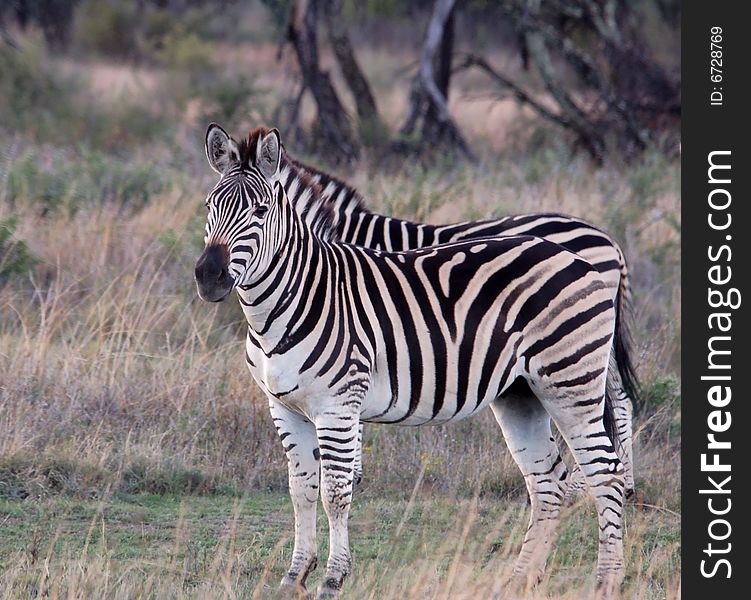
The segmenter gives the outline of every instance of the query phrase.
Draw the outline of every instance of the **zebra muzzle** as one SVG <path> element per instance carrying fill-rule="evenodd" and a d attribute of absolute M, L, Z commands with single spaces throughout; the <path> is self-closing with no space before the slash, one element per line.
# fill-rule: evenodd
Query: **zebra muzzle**
<path fill-rule="evenodd" d="M 206 247 L 196 264 L 195 271 L 195 278 L 199 295 L 203 300 L 211 302 L 218 302 L 226 298 L 234 286 L 234 280 L 228 271 L 229 261 L 229 252 L 225 245 L 211 245 Z"/>

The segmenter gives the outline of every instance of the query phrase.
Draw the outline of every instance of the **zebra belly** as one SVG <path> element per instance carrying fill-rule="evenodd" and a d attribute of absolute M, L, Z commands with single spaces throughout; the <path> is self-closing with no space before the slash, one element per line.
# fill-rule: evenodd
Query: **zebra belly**
<path fill-rule="evenodd" d="M 478 413 L 482 410 L 489 404 L 489 400 L 482 402 L 477 408 L 472 402 L 472 408 L 451 416 L 433 418 L 432 413 L 425 413 L 418 411 L 406 418 L 396 418 L 392 415 L 369 416 L 361 414 L 361 421 L 369 423 L 391 424 L 405 426 L 441 425 L 450 421 L 458 421 Z"/>
<path fill-rule="evenodd" d="M 365 379 L 364 385 L 351 386 L 349 375 L 333 379 L 329 376 L 316 376 L 316 368 L 301 371 L 313 348 L 305 343 L 283 354 L 268 354 L 250 340 L 245 340 L 248 365 L 255 380 L 268 397 L 309 418 L 355 398 L 361 401 L 360 418 L 366 422 L 390 423 L 411 426 L 443 423 L 468 417 L 480 411 L 516 378 L 515 334 L 494 353 L 490 348 L 491 331 L 483 330 L 476 337 L 475 357 L 469 363 L 460 361 L 459 344 L 449 344 L 443 368 L 439 369 L 434 357 L 428 351 L 411 359 L 402 351 L 393 365 L 388 363 L 386 350 L 376 351 L 374 368 L 366 373 L 352 369 L 353 378 Z M 356 393 L 352 396 L 341 390 L 359 390 L 363 395 Z M 420 368 L 416 370 L 413 360 L 419 360 Z M 353 360 L 358 359 L 358 354 L 350 352 Z M 345 363 L 338 363 L 336 370 L 350 371 L 339 368 Z M 360 357 L 359 364 L 366 361 Z"/>
<path fill-rule="evenodd" d="M 411 343 L 403 342 L 396 353 L 389 353 L 386 345 L 382 344 L 376 353 L 375 367 L 370 375 L 370 385 L 362 404 L 361 417 L 363 421 L 409 425 L 438 424 L 471 416 L 486 406 L 520 375 L 524 367 L 518 362 L 518 345 L 523 337 L 520 332 L 508 333 L 498 332 L 497 317 L 502 297 L 478 320 L 479 325 L 470 332 L 466 332 L 463 325 L 459 325 L 457 334 L 453 337 L 446 329 L 441 332 L 445 343 L 442 353 L 436 353 L 427 331 L 419 328 Z M 398 331 L 398 338 L 409 339 L 404 332 Z M 459 312 L 465 309 L 461 304 L 455 309 Z"/>
<path fill-rule="evenodd" d="M 499 369 L 480 398 L 477 392 L 477 382 L 470 380 L 467 393 L 459 395 L 456 383 L 458 375 L 456 366 L 448 369 L 445 386 L 440 393 L 435 386 L 427 383 L 436 379 L 434 373 L 426 373 L 419 390 L 419 394 L 413 394 L 412 385 L 402 383 L 398 388 L 398 392 L 393 395 L 391 380 L 386 369 L 377 369 L 371 379 L 371 384 L 362 404 L 361 420 L 365 422 L 398 424 L 408 426 L 435 425 L 472 416 L 480 411 L 496 398 L 503 384 Z M 516 369 L 511 369 L 508 381 L 514 382 Z M 396 379 L 403 382 L 407 377 Z"/>

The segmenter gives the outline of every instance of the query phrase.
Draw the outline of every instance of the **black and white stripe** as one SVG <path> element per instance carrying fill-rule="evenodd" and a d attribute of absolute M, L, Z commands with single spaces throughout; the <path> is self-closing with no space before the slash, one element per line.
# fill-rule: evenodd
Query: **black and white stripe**
<path fill-rule="evenodd" d="M 334 176 L 296 160 L 285 153 L 279 179 L 290 193 L 314 185 L 333 212 L 334 224 L 341 241 L 381 250 L 399 251 L 480 238 L 516 235 L 531 235 L 552 241 L 581 256 L 597 269 L 610 289 L 616 307 L 617 317 L 613 354 L 608 376 L 608 382 L 615 415 L 614 424 L 618 438 L 617 450 L 624 465 L 627 496 L 634 491 L 633 456 L 633 408 L 638 399 L 638 383 L 631 360 L 629 324 L 631 300 L 630 277 L 624 254 L 618 243 L 597 227 L 576 217 L 555 213 L 531 213 L 486 220 L 440 225 L 412 222 L 367 211 L 362 197 L 356 189 Z M 567 503 L 571 503 L 586 486 L 580 471 L 576 468 L 567 492 Z M 358 452 L 356 481 L 362 477 L 361 453 Z"/>
<path fill-rule="evenodd" d="M 417 425 L 447 422 L 470 416 L 490 405 L 527 483 L 532 508 L 529 527 L 514 571 L 523 586 L 538 577 L 545 565 L 565 492 L 567 472 L 550 431 L 552 417 L 582 470 L 596 506 L 599 521 L 598 594 L 612 596 L 623 578 L 622 505 L 624 494 L 623 467 L 605 427 L 607 374 L 616 317 L 611 291 L 599 272 L 581 257 L 545 239 L 526 235 L 479 239 L 402 252 L 376 250 L 343 243 L 337 239 L 331 207 L 309 186 L 284 187 L 279 181 L 281 149 L 277 130 L 258 129 L 240 144 L 213 124 L 207 135 L 207 157 L 222 178 L 208 197 L 207 247 L 195 267 L 200 297 L 217 302 L 236 288 L 248 323 L 245 359 L 255 379 L 268 396 L 271 414 L 288 458 L 290 491 L 295 509 L 295 543 L 291 566 L 281 585 L 291 593 L 303 592 L 306 577 L 316 563 L 315 512 L 319 490 L 329 521 L 330 550 L 320 598 L 335 598 L 351 566 L 347 528 L 360 421 Z"/>

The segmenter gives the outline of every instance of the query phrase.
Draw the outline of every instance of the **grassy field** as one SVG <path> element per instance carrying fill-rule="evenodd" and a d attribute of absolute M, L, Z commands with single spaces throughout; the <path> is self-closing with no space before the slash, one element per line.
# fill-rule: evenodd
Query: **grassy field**
<path fill-rule="evenodd" d="M 132 64 L 98 51 L 86 20 L 76 20 L 74 51 L 56 56 L 32 32 L 19 37 L 20 51 L 0 47 L 0 598 L 262 598 L 278 583 L 292 549 L 292 510 L 286 491 L 286 465 L 263 400 L 242 362 L 242 315 L 235 301 L 214 306 L 198 301 L 191 275 L 202 245 L 204 196 L 213 180 L 201 147 L 207 120 L 216 118 L 236 132 L 272 118 L 278 103 L 296 90 L 296 75 L 288 58 L 275 62 L 276 41 L 252 26 L 258 10 L 237 21 L 247 36 L 232 41 L 210 34 L 169 38 L 157 56 Z M 469 76 L 458 79 L 451 107 L 480 158 L 479 165 L 445 164 L 426 170 L 411 164 L 398 171 L 377 170 L 367 160 L 340 175 L 358 186 L 374 210 L 436 223 L 549 209 L 577 215 L 605 228 L 623 245 L 633 276 L 638 370 L 644 385 L 644 404 L 636 420 L 636 496 L 626 510 L 627 577 L 624 598 L 678 598 L 680 569 L 680 215 L 680 163 L 650 150 L 635 163 L 610 162 L 599 167 L 571 151 L 568 141 L 508 100 L 490 100 Z M 489 598 L 500 593 L 520 545 L 528 514 L 524 484 L 489 411 L 474 419 L 431 429 L 368 427 L 364 443 L 365 483 L 356 493 L 350 529 L 355 570 L 345 585 L 344 598 Z M 592 588 L 596 555 L 596 522 L 592 504 L 586 501 L 566 511 L 544 582 L 529 597 L 582 599 Z M 401 74 L 403 41 L 358 49 L 379 98 L 385 119 L 393 127 L 403 115 L 408 85 L 395 92 L 390 82 Z M 327 556 L 325 516 L 319 509 L 320 558 Z M 303 105 L 303 124 L 312 118 L 311 106 Z M 488 48 L 502 59 L 504 48 Z"/>
<path fill-rule="evenodd" d="M 95 501 L 57 497 L 34 503 L 0 502 L 2 583 L 5 594 L 14 597 L 65 597 L 73 591 L 75 597 L 242 598 L 270 598 L 290 559 L 292 522 L 290 502 L 285 494 L 261 492 L 235 498 L 224 495 L 188 496 L 142 494 L 118 494 Z M 348 598 L 485 598 L 501 591 L 524 533 L 525 504 L 520 494 L 506 501 L 487 496 L 450 501 L 441 494 L 420 493 L 411 500 L 370 496 L 355 504 L 351 520 L 351 537 L 356 570 L 345 591 Z M 628 597 L 651 598 L 677 597 L 680 536 L 677 512 L 643 507 L 627 509 L 626 554 L 629 566 L 624 592 Z M 593 512 L 585 505 L 571 508 L 563 518 L 559 541 L 551 558 L 548 574 L 532 598 L 581 598 L 593 585 L 592 566 L 596 558 L 596 526 Z M 319 515 L 319 532 L 326 532 L 325 517 Z M 322 536 L 321 555 L 328 549 Z M 311 575 L 313 586 L 321 575 Z"/>

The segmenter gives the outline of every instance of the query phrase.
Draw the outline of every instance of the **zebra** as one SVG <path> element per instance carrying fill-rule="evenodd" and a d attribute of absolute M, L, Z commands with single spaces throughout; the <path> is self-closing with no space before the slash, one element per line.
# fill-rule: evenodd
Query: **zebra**
<path fill-rule="evenodd" d="M 293 158 L 282 149 L 283 161 L 279 180 L 289 192 L 291 187 L 318 187 L 322 198 L 331 205 L 337 235 L 342 241 L 381 250 L 398 251 L 485 237 L 528 234 L 549 239 L 580 255 L 598 269 L 611 290 L 617 311 L 616 333 L 609 373 L 609 380 L 618 436 L 617 450 L 624 465 L 627 498 L 634 494 L 633 445 L 633 405 L 638 402 L 639 387 L 631 357 L 631 339 L 628 324 L 632 296 L 628 269 L 623 251 L 615 240 L 596 227 L 580 219 L 557 213 L 532 213 L 481 221 L 472 221 L 439 226 L 425 223 L 416 223 L 367 211 L 361 194 L 356 189 L 334 176 Z M 584 478 L 579 468 L 575 465 L 563 504 L 570 505 L 585 488 Z M 362 426 L 358 432 L 358 450 L 355 463 L 355 482 L 362 480 Z"/>
<path fill-rule="evenodd" d="M 194 268 L 199 297 L 208 302 L 222 301 L 235 289 L 248 324 L 244 358 L 256 382 L 268 397 L 270 413 L 288 461 L 289 488 L 295 514 L 294 545 L 291 564 L 279 587 L 284 596 L 306 595 L 305 581 L 316 564 L 316 508 L 319 489 L 329 524 L 329 556 L 317 599 L 336 598 L 351 567 L 347 522 L 351 503 L 358 428 L 361 421 L 412 426 L 443 423 L 468 417 L 490 406 L 524 478 L 531 501 L 530 523 L 514 568 L 513 586 L 528 586 L 541 577 L 553 539 L 566 487 L 567 470 L 551 432 L 551 417 L 583 472 L 597 511 L 599 533 L 596 596 L 604 599 L 616 594 L 624 575 L 622 512 L 625 486 L 623 466 L 615 450 L 606 378 L 617 316 L 611 293 L 598 271 L 579 256 L 548 240 L 531 236 L 486 238 L 402 252 L 380 251 L 338 241 L 331 208 L 311 187 L 286 190 L 279 180 L 282 155 L 278 130 L 258 127 L 239 143 L 214 123 L 205 134 L 208 163 L 221 177 L 208 195 L 205 247 Z"/>

